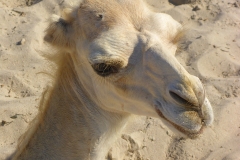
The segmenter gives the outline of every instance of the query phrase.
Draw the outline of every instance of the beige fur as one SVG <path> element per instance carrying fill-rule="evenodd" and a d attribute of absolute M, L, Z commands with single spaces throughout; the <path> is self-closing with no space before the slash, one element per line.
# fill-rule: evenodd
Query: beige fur
<path fill-rule="evenodd" d="M 181 132 L 190 137 L 195 137 L 202 132 L 204 126 L 210 125 L 214 119 L 210 103 L 206 97 L 204 89 L 199 79 L 189 74 L 179 63 L 174 56 L 181 33 L 181 26 L 168 15 L 149 11 L 142 0 L 131 1 L 127 0 L 84 0 L 77 8 L 64 10 L 64 17 L 53 16 L 50 24 L 46 31 L 45 40 L 59 51 L 50 59 L 58 65 L 53 86 L 44 94 L 39 113 L 28 130 L 22 137 L 16 151 L 9 159 L 17 160 L 28 159 L 55 159 L 102 160 L 116 138 L 133 114 L 151 116 L 164 119 Z"/>

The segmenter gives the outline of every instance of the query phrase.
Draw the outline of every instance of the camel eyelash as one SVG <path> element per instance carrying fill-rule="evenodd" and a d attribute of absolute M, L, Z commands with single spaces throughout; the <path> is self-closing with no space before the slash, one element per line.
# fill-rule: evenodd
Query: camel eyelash
<path fill-rule="evenodd" d="M 112 64 L 102 63 L 99 63 L 92 65 L 93 68 L 96 73 L 101 76 L 104 77 L 108 76 L 112 74 L 118 73 L 120 68 L 119 67 L 119 66 Z"/>

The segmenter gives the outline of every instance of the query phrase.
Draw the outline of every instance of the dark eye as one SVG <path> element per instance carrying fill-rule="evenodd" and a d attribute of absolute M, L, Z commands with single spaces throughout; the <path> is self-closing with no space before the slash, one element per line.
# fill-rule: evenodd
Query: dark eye
<path fill-rule="evenodd" d="M 103 15 L 102 14 L 98 14 L 98 16 L 97 14 L 98 20 L 102 20 L 103 19 Z"/>
<path fill-rule="evenodd" d="M 111 65 L 104 63 L 100 63 L 92 65 L 93 68 L 98 75 L 105 77 L 110 75 L 111 74 L 118 73 L 119 69 L 119 67 L 112 65 Z"/>

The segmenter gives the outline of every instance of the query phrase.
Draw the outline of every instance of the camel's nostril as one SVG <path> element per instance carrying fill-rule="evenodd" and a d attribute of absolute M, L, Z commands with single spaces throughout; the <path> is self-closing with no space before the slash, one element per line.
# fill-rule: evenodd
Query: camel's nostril
<path fill-rule="evenodd" d="M 174 92 L 170 91 L 169 92 L 170 94 L 173 99 L 177 102 L 183 105 L 189 104 L 189 102 Z"/>
<path fill-rule="evenodd" d="M 169 91 L 170 96 L 179 104 L 182 106 L 190 108 L 195 110 L 196 108 L 196 111 L 199 110 L 199 104 L 198 106 L 197 102 L 195 102 L 189 98 L 189 99 L 184 98 L 178 94 L 172 91 Z"/>

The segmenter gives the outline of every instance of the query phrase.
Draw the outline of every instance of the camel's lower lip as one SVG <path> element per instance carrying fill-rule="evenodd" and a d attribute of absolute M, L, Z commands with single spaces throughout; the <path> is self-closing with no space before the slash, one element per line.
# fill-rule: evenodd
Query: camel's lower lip
<path fill-rule="evenodd" d="M 181 126 L 178 125 L 167 119 L 157 107 L 156 110 L 156 111 L 159 116 L 169 122 L 172 126 L 185 135 L 192 139 L 196 138 L 203 132 L 204 126 L 202 125 L 200 129 L 196 131 L 190 131 Z"/>

